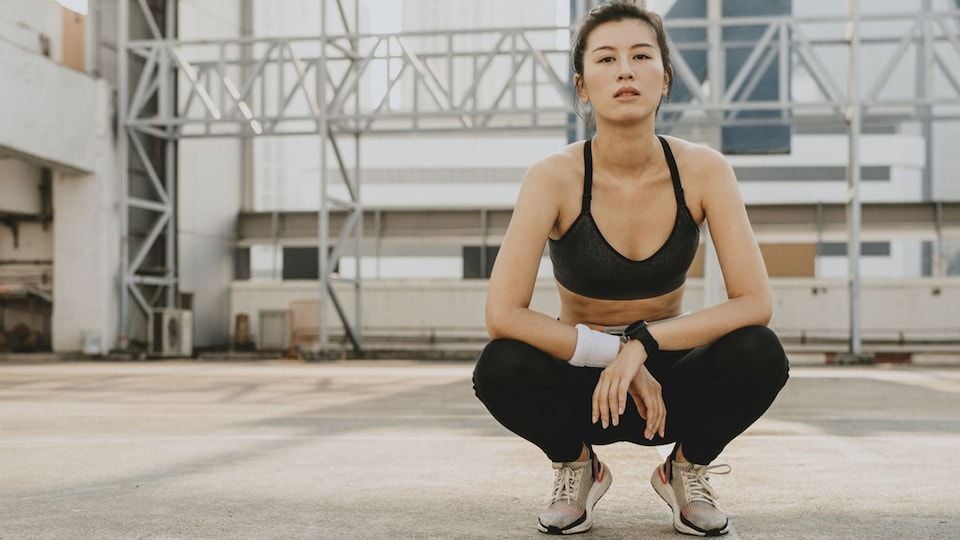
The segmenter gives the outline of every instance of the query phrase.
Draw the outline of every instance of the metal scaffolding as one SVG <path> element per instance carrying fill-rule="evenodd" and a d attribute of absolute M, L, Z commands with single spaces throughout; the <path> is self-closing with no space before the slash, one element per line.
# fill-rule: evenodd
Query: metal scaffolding
<path fill-rule="evenodd" d="M 568 61 L 570 29 L 564 26 L 442 30 L 381 34 L 360 32 L 358 1 L 320 0 L 320 35 L 189 40 L 176 39 L 175 0 L 119 0 L 118 123 L 124 192 L 120 319 L 123 347 L 128 334 L 129 298 L 143 311 L 176 303 L 175 188 L 176 141 L 191 137 L 320 136 L 318 239 L 330 238 L 330 208 L 347 213 L 336 240 L 318 249 L 321 308 L 320 350 L 327 348 L 327 301 L 336 310 L 355 348 L 362 347 L 361 274 L 359 265 L 363 232 L 360 137 L 379 134 L 534 131 L 557 133 L 570 132 L 572 101 Z M 706 39 L 672 43 L 675 84 L 690 99 L 665 103 L 659 128 L 677 132 L 700 130 L 701 135 L 725 126 L 807 126 L 833 128 L 849 126 L 852 172 L 856 174 L 856 149 L 861 128 L 920 122 L 930 138 L 929 123 L 939 119 L 960 119 L 960 10 L 934 10 L 929 0 L 916 0 L 916 9 L 895 13 L 856 13 L 857 0 L 849 0 L 850 14 L 818 17 L 773 16 L 722 17 L 722 0 L 708 0 L 707 18 L 665 20 L 668 30 L 699 29 Z M 333 289 L 331 271 L 352 241 L 357 261 L 354 323 L 350 323 Z M 886 57 L 883 69 L 858 90 L 852 76 L 845 87 L 837 80 L 836 55 L 851 50 L 848 66 L 856 66 L 856 54 Z M 754 99 L 761 78 L 772 66 L 777 66 L 777 98 Z M 137 156 L 152 189 L 130 192 L 130 156 Z M 750 51 L 739 70 L 730 78 L 724 71 L 722 50 Z M 724 29 L 743 26 L 760 29 L 757 40 L 724 40 Z M 146 39 L 131 39 L 129 21 L 132 12 L 150 29 Z M 816 96 L 794 97 L 791 80 L 798 77 L 809 82 Z M 683 54 L 695 51 L 708 56 L 706 70 L 692 68 Z M 129 232 L 135 221 L 142 230 L 145 213 L 152 216 L 142 238 L 131 240 Z M 329 195 L 330 182 L 340 179 L 348 194 L 346 200 Z M 853 271 L 851 318 L 855 317 L 858 279 Z M 344 156 L 339 140 L 353 138 L 353 156 Z M 163 147 L 162 155 L 148 155 L 147 138 Z M 858 246 L 855 215 L 851 229 L 851 258 Z M 856 176 L 851 177 L 851 208 L 856 207 Z M 331 178 L 328 163 L 331 150 L 338 174 Z M 909 92 L 890 84 L 911 80 Z M 154 15 L 161 4 L 165 14 L 162 26 Z M 902 61 L 912 49 L 917 54 L 914 62 Z M 143 263 L 155 253 L 155 264 L 148 269 Z M 761 117 L 749 114 L 755 110 L 776 113 Z M 859 348 L 855 330 L 850 351 Z M 177 80 L 187 91 L 177 96 Z M 131 70 L 131 58 L 142 68 Z M 927 183 L 931 165 L 927 151 Z"/>

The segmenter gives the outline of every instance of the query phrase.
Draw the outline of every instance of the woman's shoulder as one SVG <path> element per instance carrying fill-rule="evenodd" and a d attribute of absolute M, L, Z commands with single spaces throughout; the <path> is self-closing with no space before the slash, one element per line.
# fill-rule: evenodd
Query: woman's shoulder
<path fill-rule="evenodd" d="M 582 149 L 583 141 L 577 141 L 540 158 L 529 167 L 524 178 L 524 183 L 533 183 L 545 188 L 562 189 L 570 187 L 574 184 L 578 185 L 584 169 L 582 155 Z M 581 157 L 576 157 L 579 152 Z"/>
<path fill-rule="evenodd" d="M 706 145 L 671 136 L 665 137 L 675 157 L 682 182 L 685 188 L 689 187 L 698 192 L 708 191 L 710 185 L 714 183 L 718 177 L 733 176 L 733 169 L 728 159 L 720 152 Z"/>
<path fill-rule="evenodd" d="M 720 152 L 702 143 L 693 142 L 677 137 L 673 136 L 663 135 L 664 139 L 666 139 L 674 155 L 679 167 L 684 167 L 692 169 L 698 168 L 713 167 L 722 164 L 729 164 L 727 158 Z"/>
<path fill-rule="evenodd" d="M 681 138 L 670 136 L 664 136 L 674 153 L 684 190 L 686 202 L 698 223 L 705 217 L 705 206 L 708 201 L 718 189 L 723 189 L 736 181 L 731 164 L 722 153 L 704 144 L 692 142 Z"/>

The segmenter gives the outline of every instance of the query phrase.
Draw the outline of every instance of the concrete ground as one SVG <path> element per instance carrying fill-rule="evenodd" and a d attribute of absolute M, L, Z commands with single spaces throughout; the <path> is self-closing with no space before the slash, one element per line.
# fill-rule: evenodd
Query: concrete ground
<path fill-rule="evenodd" d="M 539 450 L 500 427 L 472 394 L 469 363 L 359 361 L 312 364 L 276 361 L 236 363 L 68 363 L 33 365 L 0 365 L 0 538 L 173 538 L 434 537 L 547 538 L 535 531 L 536 517 L 547 498 L 553 471 Z M 734 472 L 711 480 L 734 523 L 733 538 L 956 538 L 960 527 L 960 369 L 884 367 L 793 367 L 790 380 L 771 410 L 720 455 Z M 655 449 L 622 443 L 597 449 L 614 472 L 613 486 L 597 507 L 591 538 L 675 538 L 667 508 L 647 482 L 660 457 Z"/>

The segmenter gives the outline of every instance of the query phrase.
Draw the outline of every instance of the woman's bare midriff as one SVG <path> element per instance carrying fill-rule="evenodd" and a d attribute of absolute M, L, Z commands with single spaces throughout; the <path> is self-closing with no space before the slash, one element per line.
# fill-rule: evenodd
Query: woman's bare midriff
<path fill-rule="evenodd" d="M 599 331 L 603 326 L 616 326 L 630 324 L 638 320 L 655 321 L 677 316 L 682 313 L 682 301 L 685 285 L 658 297 L 633 300 L 606 300 L 587 297 L 574 293 L 557 283 L 561 304 L 560 321 L 572 325 L 583 323 Z"/>

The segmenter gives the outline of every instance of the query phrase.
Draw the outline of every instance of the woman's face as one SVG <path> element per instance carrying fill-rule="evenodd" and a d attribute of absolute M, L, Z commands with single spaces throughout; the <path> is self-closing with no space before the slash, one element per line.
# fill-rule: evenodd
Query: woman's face
<path fill-rule="evenodd" d="M 646 22 L 635 19 L 626 19 L 621 21 L 605 23 L 595 28 L 588 37 L 584 53 L 582 78 L 578 90 L 579 98 L 585 103 L 590 103 L 596 115 L 615 122 L 634 121 L 655 113 L 662 96 L 666 96 L 668 85 L 655 32 Z M 626 86 L 633 90 L 623 90 Z"/>

